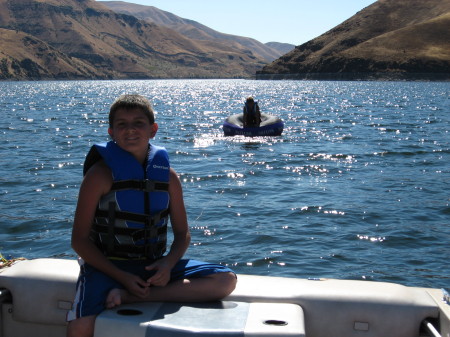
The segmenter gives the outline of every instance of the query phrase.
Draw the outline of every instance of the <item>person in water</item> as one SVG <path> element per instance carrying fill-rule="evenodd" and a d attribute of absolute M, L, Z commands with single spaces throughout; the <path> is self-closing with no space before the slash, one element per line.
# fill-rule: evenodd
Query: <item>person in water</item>
<path fill-rule="evenodd" d="M 243 127 L 259 127 L 261 122 L 261 115 L 258 103 L 254 101 L 253 97 L 248 97 L 244 105 L 243 112 Z"/>
<path fill-rule="evenodd" d="M 96 316 L 106 308 L 113 308 L 123 303 L 153 301 L 171 301 L 194 302 L 219 300 L 230 294 L 234 289 L 237 281 L 235 273 L 225 266 L 182 258 L 191 242 L 181 183 L 176 173 L 170 166 L 166 150 L 149 142 L 155 135 L 158 129 L 150 102 L 145 97 L 138 95 L 124 95 L 117 98 L 110 108 L 108 132 L 112 140 L 104 144 L 93 145 L 84 162 L 84 177 L 80 187 L 72 234 L 72 247 L 79 256 L 80 272 L 76 288 L 76 294 L 72 309 L 67 316 L 68 323 L 67 336 L 93 336 Z M 167 226 L 169 217 L 173 233 L 173 241 L 166 255 Z"/>

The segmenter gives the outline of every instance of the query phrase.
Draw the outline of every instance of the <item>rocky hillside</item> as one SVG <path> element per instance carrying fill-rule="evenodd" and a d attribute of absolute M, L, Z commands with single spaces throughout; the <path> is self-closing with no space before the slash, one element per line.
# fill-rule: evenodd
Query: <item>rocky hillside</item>
<path fill-rule="evenodd" d="M 190 39 L 199 40 L 212 41 L 222 44 L 228 48 L 230 47 L 238 50 L 247 51 L 251 50 L 253 54 L 264 59 L 268 62 L 271 62 L 290 51 L 294 49 L 294 45 L 283 43 L 278 43 L 274 42 L 265 44 L 261 43 L 254 39 L 244 37 L 221 33 L 214 30 L 195 21 L 182 18 L 171 13 L 164 11 L 152 6 L 145 6 L 122 1 L 102 1 L 101 3 L 105 5 L 113 11 L 134 16 L 140 19 L 173 29 Z"/>
<path fill-rule="evenodd" d="M 99 2 L 91 0 L 0 0 L 0 79 L 38 80 L 43 79 L 109 79 L 132 78 L 217 78 L 250 77 L 267 62 L 261 57 L 253 54 L 251 50 L 242 50 L 211 41 L 190 39 L 174 30 L 142 20 L 130 15 L 115 13 Z"/>
<path fill-rule="evenodd" d="M 258 72 L 257 78 L 304 78 L 327 79 L 365 79 L 369 78 L 418 79 L 450 79 L 450 0 L 379 0 L 328 32 L 304 44 L 297 46 L 294 50 L 268 65 Z"/>

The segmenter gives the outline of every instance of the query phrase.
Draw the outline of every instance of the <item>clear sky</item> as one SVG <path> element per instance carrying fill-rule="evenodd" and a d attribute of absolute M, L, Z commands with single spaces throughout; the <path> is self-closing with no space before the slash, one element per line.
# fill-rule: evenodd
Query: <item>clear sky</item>
<path fill-rule="evenodd" d="M 153 6 L 172 13 L 183 18 L 194 20 L 219 32 L 253 38 L 263 43 L 272 42 L 281 42 L 299 45 L 318 36 L 346 20 L 362 9 L 377 1 L 375 0 L 125 0 L 131 3 Z"/>

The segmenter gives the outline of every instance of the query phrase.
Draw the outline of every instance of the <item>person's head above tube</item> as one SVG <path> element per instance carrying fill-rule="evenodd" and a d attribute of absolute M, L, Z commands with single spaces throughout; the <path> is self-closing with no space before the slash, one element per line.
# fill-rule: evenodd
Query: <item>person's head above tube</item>
<path fill-rule="evenodd" d="M 250 98 L 249 96 L 246 100 L 246 104 L 249 106 L 253 106 L 254 104 L 254 98 L 250 96 Z"/>

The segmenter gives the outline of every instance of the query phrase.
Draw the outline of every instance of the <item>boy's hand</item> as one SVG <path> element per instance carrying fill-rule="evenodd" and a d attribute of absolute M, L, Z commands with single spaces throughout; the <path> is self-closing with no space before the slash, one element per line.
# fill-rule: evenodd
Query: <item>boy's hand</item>
<path fill-rule="evenodd" d="M 138 276 L 134 275 L 130 273 L 127 273 L 127 275 L 124 281 L 123 280 L 123 284 L 128 291 L 132 294 L 140 298 L 144 298 L 149 295 L 150 289 L 150 283 L 143 280 Z"/>
<path fill-rule="evenodd" d="M 166 286 L 170 279 L 171 272 L 171 268 L 167 263 L 165 259 L 166 258 L 161 258 L 145 268 L 146 270 L 151 271 L 151 270 L 155 271 L 155 274 L 147 280 L 147 283 L 152 285 L 153 286 Z"/>

